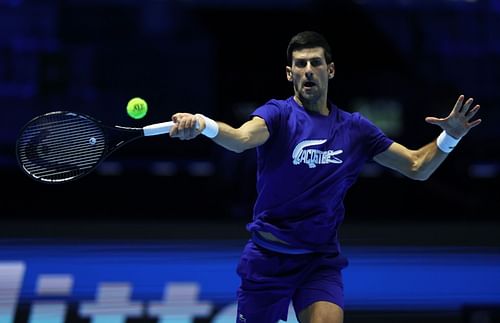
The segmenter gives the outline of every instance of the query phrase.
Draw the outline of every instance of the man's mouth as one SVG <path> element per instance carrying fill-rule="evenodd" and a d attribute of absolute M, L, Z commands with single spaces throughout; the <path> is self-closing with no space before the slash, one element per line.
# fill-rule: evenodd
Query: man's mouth
<path fill-rule="evenodd" d="M 311 88 L 315 86 L 316 86 L 315 82 L 311 81 L 306 81 L 306 83 L 305 81 L 303 85 L 304 87 L 305 88 Z"/>

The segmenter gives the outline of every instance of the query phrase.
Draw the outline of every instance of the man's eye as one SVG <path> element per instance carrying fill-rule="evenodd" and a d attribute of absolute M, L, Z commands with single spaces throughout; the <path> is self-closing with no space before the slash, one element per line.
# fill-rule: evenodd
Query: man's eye
<path fill-rule="evenodd" d="M 303 61 L 298 61 L 294 63 L 296 64 L 295 65 L 298 67 L 305 67 L 306 65 L 307 64 Z"/>

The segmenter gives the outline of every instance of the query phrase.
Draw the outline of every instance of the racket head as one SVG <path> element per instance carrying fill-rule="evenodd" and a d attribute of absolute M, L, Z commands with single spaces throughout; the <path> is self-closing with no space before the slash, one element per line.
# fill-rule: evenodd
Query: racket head
<path fill-rule="evenodd" d="M 54 111 L 34 118 L 27 123 L 21 130 L 16 142 L 16 155 L 18 163 L 23 171 L 33 179 L 45 183 L 62 183 L 76 180 L 92 172 L 113 150 L 126 141 L 122 140 L 115 143 L 110 139 L 109 128 L 90 116 L 69 111 Z M 139 131 L 134 137 L 140 136 Z M 128 130 L 119 130 L 120 133 Z"/>

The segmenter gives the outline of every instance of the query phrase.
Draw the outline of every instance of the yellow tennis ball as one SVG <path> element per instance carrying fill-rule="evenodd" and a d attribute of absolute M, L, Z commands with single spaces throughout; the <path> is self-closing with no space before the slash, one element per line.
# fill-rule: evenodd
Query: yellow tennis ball
<path fill-rule="evenodd" d="M 127 107 L 127 112 L 129 116 L 135 119 L 140 119 L 144 117 L 147 114 L 148 108 L 146 101 L 139 97 L 133 97 L 128 103 L 126 109 Z"/>

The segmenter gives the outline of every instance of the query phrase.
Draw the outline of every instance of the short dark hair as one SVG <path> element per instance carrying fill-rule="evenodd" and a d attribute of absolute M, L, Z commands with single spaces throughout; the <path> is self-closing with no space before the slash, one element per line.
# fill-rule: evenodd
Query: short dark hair
<path fill-rule="evenodd" d="M 304 31 L 299 33 L 292 37 L 288 45 L 287 50 L 287 62 L 291 67 L 292 61 L 292 55 L 293 51 L 310 48 L 319 47 L 323 48 L 326 62 L 328 64 L 332 62 L 332 56 L 331 49 L 327 41 L 324 36 L 317 32 L 313 31 Z"/>

